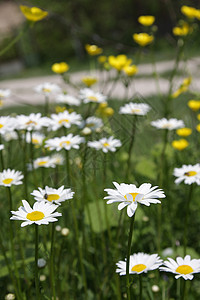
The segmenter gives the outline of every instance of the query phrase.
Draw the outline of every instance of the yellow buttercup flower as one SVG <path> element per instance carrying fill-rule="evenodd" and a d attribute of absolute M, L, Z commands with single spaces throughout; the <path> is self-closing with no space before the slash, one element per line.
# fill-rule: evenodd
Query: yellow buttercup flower
<path fill-rule="evenodd" d="M 154 38 L 153 36 L 146 33 L 141 33 L 137 34 L 133 34 L 133 38 L 135 42 L 141 46 L 145 46 L 153 42 Z"/>
<path fill-rule="evenodd" d="M 182 6 L 181 9 L 182 15 L 183 13 L 186 17 L 191 18 L 195 18 L 197 14 L 197 10 L 193 7 L 187 6 Z"/>
<path fill-rule="evenodd" d="M 187 140 L 183 139 L 179 139 L 181 140 L 174 140 L 172 143 L 172 147 L 176 149 L 177 150 L 181 151 L 185 149 L 187 147 L 188 147 L 189 144 Z"/>
<path fill-rule="evenodd" d="M 107 61 L 107 57 L 102 55 L 98 57 L 98 62 L 102 64 L 103 64 Z"/>
<path fill-rule="evenodd" d="M 200 20 L 200 9 L 196 9 L 195 17 L 199 20 Z"/>
<path fill-rule="evenodd" d="M 45 18 L 48 14 L 48 12 L 41 9 L 37 7 L 31 7 L 20 5 L 20 8 L 23 14 L 26 18 L 27 19 L 31 21 L 36 22 L 41 20 Z"/>
<path fill-rule="evenodd" d="M 86 50 L 89 55 L 94 56 L 101 54 L 103 51 L 103 49 L 98 47 L 99 46 L 95 45 L 86 44 L 85 47 Z"/>
<path fill-rule="evenodd" d="M 146 26 L 151 26 L 155 21 L 155 17 L 150 15 L 145 15 L 147 16 L 141 16 L 138 18 L 138 22 L 143 25 Z"/>
<path fill-rule="evenodd" d="M 57 106 L 55 108 L 56 113 L 64 112 L 66 109 L 65 107 Z"/>
<path fill-rule="evenodd" d="M 200 122 L 200 114 L 199 115 L 198 113 L 197 118 Z"/>
<path fill-rule="evenodd" d="M 114 110 L 110 107 L 108 105 L 106 102 L 102 102 L 104 103 L 100 103 L 97 110 L 97 114 L 102 117 L 110 117 L 114 114 Z"/>
<path fill-rule="evenodd" d="M 199 123 L 196 127 L 197 131 L 200 132 L 200 125 Z"/>
<path fill-rule="evenodd" d="M 181 128 L 176 130 L 176 133 L 180 136 L 186 137 L 190 135 L 191 135 L 192 131 L 192 129 L 190 128 L 188 128 L 184 127 L 186 128 Z"/>
<path fill-rule="evenodd" d="M 193 77 L 188 77 L 184 79 L 182 85 L 187 86 L 189 86 L 191 84 L 192 78 Z"/>
<path fill-rule="evenodd" d="M 200 108 L 200 100 L 190 100 L 188 103 L 188 107 L 192 110 L 194 111 L 198 111 Z"/>
<path fill-rule="evenodd" d="M 68 71 L 69 69 L 69 65 L 67 63 L 63 62 L 59 63 L 57 63 L 53 64 L 51 68 L 53 72 L 60 74 L 62 74 Z"/>
<path fill-rule="evenodd" d="M 137 66 L 133 65 L 128 65 L 130 66 L 125 66 L 123 69 L 123 70 L 127 76 L 131 76 L 130 77 L 134 75 L 138 72 L 138 70 Z"/>
<path fill-rule="evenodd" d="M 88 87 L 90 87 L 96 83 L 97 81 L 97 79 L 93 77 L 88 77 L 90 76 L 86 77 L 85 77 L 81 79 L 84 84 Z"/>
<path fill-rule="evenodd" d="M 188 90 L 188 86 L 181 86 L 180 88 L 175 91 L 172 95 L 172 98 L 176 98 L 181 94 L 187 91 Z"/>
<path fill-rule="evenodd" d="M 121 71 L 124 67 L 129 66 L 132 62 L 132 60 L 127 58 L 127 56 L 125 55 L 117 55 L 119 56 L 114 57 L 116 56 L 110 56 L 108 57 L 108 61 L 111 67 L 115 68 L 116 70 Z"/>
<path fill-rule="evenodd" d="M 190 77 L 186 77 L 188 78 L 183 79 L 183 81 L 178 89 L 172 94 L 172 98 L 176 98 L 181 94 L 187 91 L 189 87 L 190 83 L 191 85 L 192 78 Z"/>
<path fill-rule="evenodd" d="M 104 116 L 109 117 L 113 115 L 114 113 L 114 112 L 113 108 L 109 107 L 107 107 L 107 109 L 106 107 L 102 113 Z"/>
<path fill-rule="evenodd" d="M 193 30 L 193 28 L 186 23 L 185 22 L 182 26 L 178 26 L 173 28 L 173 34 L 177 36 L 185 36 L 192 32 Z"/>

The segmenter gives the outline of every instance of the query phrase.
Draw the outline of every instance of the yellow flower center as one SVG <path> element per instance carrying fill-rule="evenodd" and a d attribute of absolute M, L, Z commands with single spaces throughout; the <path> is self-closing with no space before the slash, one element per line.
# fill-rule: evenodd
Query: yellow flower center
<path fill-rule="evenodd" d="M 98 101 L 97 97 L 93 96 L 89 96 L 88 99 L 92 101 L 97 102 Z"/>
<path fill-rule="evenodd" d="M 104 143 L 103 144 L 104 147 L 108 147 L 109 145 L 110 144 L 106 142 Z"/>
<path fill-rule="evenodd" d="M 38 162 L 38 165 L 41 166 L 46 164 L 48 162 L 46 161 L 47 160 Z"/>
<path fill-rule="evenodd" d="M 190 177 L 190 176 L 194 176 L 198 174 L 197 173 L 196 171 L 187 171 L 189 172 L 185 172 L 184 175 Z"/>
<path fill-rule="evenodd" d="M 138 264 L 134 266 L 133 266 L 131 270 L 131 271 L 138 272 L 138 273 L 146 269 L 148 267 L 146 265 L 142 264 Z"/>
<path fill-rule="evenodd" d="M 9 184 L 14 180 L 12 178 L 7 178 L 1 181 L 5 184 Z"/>
<path fill-rule="evenodd" d="M 139 193 L 127 193 L 130 194 L 133 198 L 133 202 L 134 202 L 136 197 Z M 128 202 L 126 194 L 124 197 Z"/>
<path fill-rule="evenodd" d="M 55 200 L 57 200 L 61 197 L 57 194 L 48 194 L 50 195 L 45 195 L 45 199 L 51 202 Z"/>
<path fill-rule="evenodd" d="M 179 266 L 176 270 L 176 272 L 182 274 L 186 274 L 184 275 L 192 273 L 194 271 L 192 267 L 188 265 L 183 265 Z"/>
<path fill-rule="evenodd" d="M 45 88 L 41 89 L 44 91 L 42 92 L 50 93 L 51 91 L 51 89 Z"/>
<path fill-rule="evenodd" d="M 32 143 L 34 144 L 38 144 L 39 143 L 38 139 L 34 138 L 32 138 Z"/>
<path fill-rule="evenodd" d="M 2 124 L 0 124 L 0 128 L 1 128 L 5 125 Z"/>
<path fill-rule="evenodd" d="M 132 113 L 136 113 L 142 111 L 139 109 L 132 109 L 132 111 L 131 109 Z"/>
<path fill-rule="evenodd" d="M 65 144 L 68 145 L 72 143 L 69 141 L 64 141 L 59 144 L 61 146 L 59 147 L 63 147 Z"/>
<path fill-rule="evenodd" d="M 60 119 L 58 123 L 60 124 L 65 123 L 69 123 L 69 120 L 67 119 L 61 119 L 61 121 Z"/>
<path fill-rule="evenodd" d="M 34 211 L 32 212 L 27 214 L 26 218 L 30 220 L 31 221 L 37 221 L 42 220 L 45 216 L 43 212 L 39 211 Z"/>
<path fill-rule="evenodd" d="M 31 125 L 32 124 L 36 125 L 38 124 L 34 121 L 30 120 L 31 121 L 26 122 L 26 125 Z"/>

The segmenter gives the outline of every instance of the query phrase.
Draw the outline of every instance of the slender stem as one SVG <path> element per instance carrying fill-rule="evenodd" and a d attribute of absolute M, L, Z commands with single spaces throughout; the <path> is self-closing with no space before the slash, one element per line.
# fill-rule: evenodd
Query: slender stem
<path fill-rule="evenodd" d="M 4 55 L 16 42 L 20 39 L 28 27 L 27 26 L 23 28 L 19 33 L 6 47 L 0 51 L 0 56 Z"/>
<path fill-rule="evenodd" d="M 193 184 L 191 184 L 189 189 L 188 200 L 187 198 L 186 209 L 185 215 L 184 230 L 184 256 L 186 255 L 187 243 L 188 227 L 189 210 L 190 203 L 192 198 L 193 188 Z"/>
<path fill-rule="evenodd" d="M 46 94 L 45 96 L 45 115 L 47 116 L 49 112 L 49 98 Z"/>
<path fill-rule="evenodd" d="M 187 298 L 187 294 L 186 281 L 187 280 L 183 279 L 183 286 L 182 290 L 183 290 L 182 296 L 180 300 L 186 300 Z"/>
<path fill-rule="evenodd" d="M 139 296 L 139 300 L 143 300 L 142 295 L 142 289 L 143 285 L 142 278 L 142 274 L 140 274 L 139 277 L 139 289 L 140 291 Z"/>
<path fill-rule="evenodd" d="M 130 258 L 131 248 L 131 244 L 133 231 L 133 227 L 135 218 L 135 213 L 133 217 L 131 217 L 129 233 L 128 242 L 127 254 L 126 267 L 126 278 L 127 294 L 127 299 L 130 300 L 131 300 L 130 290 L 130 286 L 129 269 Z"/>
<path fill-rule="evenodd" d="M 35 284 L 36 294 L 37 300 L 40 300 L 40 294 L 39 285 L 38 268 L 38 247 L 39 241 L 38 230 L 38 226 L 39 225 L 35 224 Z"/>
<path fill-rule="evenodd" d="M 2 252 L 5 262 L 9 272 L 9 274 L 11 278 L 14 288 L 16 295 L 18 300 L 22 300 L 21 299 L 18 289 L 13 273 L 13 271 L 10 265 L 10 263 L 7 256 L 5 247 L 4 247 L 2 239 L 1 232 L 0 233 L 0 248 Z"/>
<path fill-rule="evenodd" d="M 28 186 L 27 165 L 26 166 L 27 160 L 27 152 L 26 154 L 27 149 L 26 134 L 26 130 L 25 133 L 24 140 L 23 151 L 24 149 L 23 154 L 24 154 L 23 161 L 23 165 L 24 181 L 24 188 L 25 190 L 24 189 L 26 199 L 28 200 Z M 18 135 L 19 139 L 19 144 L 20 142 L 20 135 Z"/>
<path fill-rule="evenodd" d="M 66 175 L 67 179 L 67 183 L 70 187 L 70 180 L 71 182 L 70 173 L 70 166 L 69 155 L 69 151 L 67 150 L 65 150 L 66 158 L 66 168 L 67 174 Z"/>
<path fill-rule="evenodd" d="M 51 229 L 51 244 L 50 261 L 50 271 L 51 283 L 52 293 L 53 295 L 52 300 L 56 300 L 55 282 L 54 271 L 54 244 L 55 228 L 55 224 L 53 221 Z"/>
<path fill-rule="evenodd" d="M 127 180 L 129 176 L 129 172 L 131 168 L 130 164 L 131 164 L 132 149 L 133 147 L 135 137 L 136 129 L 136 116 L 134 116 L 132 122 L 132 129 L 131 134 L 129 147 L 128 152 L 128 156 L 127 165 L 126 176 Z"/>
<path fill-rule="evenodd" d="M 31 162 L 32 170 L 34 185 L 37 186 L 38 186 L 37 182 L 37 178 L 35 173 L 34 162 L 34 147 L 32 139 L 33 137 L 33 131 L 31 131 L 30 134 L 30 146 Z"/>
<path fill-rule="evenodd" d="M 81 270 L 83 281 L 84 288 L 85 292 L 85 296 L 87 297 L 87 283 L 85 271 L 83 263 L 83 258 L 82 249 L 80 246 L 79 238 L 80 236 L 78 226 L 77 218 L 75 214 L 75 209 L 73 201 L 71 203 L 72 210 L 72 214 L 74 225 L 76 241 L 78 247 L 78 251 L 81 268 Z M 69 153 L 66 149 L 66 163 L 67 181 L 67 182 L 70 187 L 70 168 L 69 157 Z"/>
<path fill-rule="evenodd" d="M 3 150 L 0 150 L 0 156 L 1 162 L 1 166 L 0 170 L 3 171 L 4 169 L 4 163 L 3 154 Z M 0 145 L 2 143 L 1 138 L 1 133 L 0 136 Z"/>
<path fill-rule="evenodd" d="M 15 254 L 14 243 L 14 233 L 12 220 L 11 219 L 9 223 L 10 227 L 10 238 L 11 254 L 12 260 L 13 262 L 14 270 L 17 282 L 17 286 L 19 291 L 20 296 L 21 294 L 21 288 L 17 266 Z M 11 188 L 9 187 L 7 187 L 7 191 L 8 195 L 9 203 L 10 216 L 11 216 L 12 206 L 12 199 Z"/>

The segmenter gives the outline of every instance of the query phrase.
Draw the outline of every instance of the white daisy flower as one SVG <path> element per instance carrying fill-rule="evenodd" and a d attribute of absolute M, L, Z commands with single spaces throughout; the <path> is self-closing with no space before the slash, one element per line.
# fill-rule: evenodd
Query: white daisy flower
<path fill-rule="evenodd" d="M 151 125 L 159 129 L 165 129 L 172 130 L 185 127 L 185 125 L 183 121 L 182 120 L 178 120 L 174 118 L 172 118 L 168 120 L 165 118 L 164 118 L 154 121 L 151 122 Z"/>
<path fill-rule="evenodd" d="M 17 124 L 16 129 L 21 130 L 29 130 L 27 131 L 37 130 L 35 131 L 42 129 L 40 128 L 49 126 L 49 118 L 41 116 L 41 113 L 31 113 L 31 114 L 27 116 L 28 115 L 18 115 L 16 118 L 16 120 Z"/>
<path fill-rule="evenodd" d="M 119 113 L 122 114 L 139 115 L 146 115 L 149 111 L 151 108 L 148 104 L 142 103 L 135 103 L 131 102 L 131 103 L 126 104 L 122 107 L 120 107 Z"/>
<path fill-rule="evenodd" d="M 141 185 L 141 186 L 137 188 L 134 184 L 118 184 L 117 182 L 113 182 L 114 186 L 115 184 L 116 189 L 104 189 L 108 194 L 108 196 L 104 197 L 104 199 L 108 199 L 107 204 L 115 203 L 116 202 L 121 202 L 118 206 L 118 210 L 120 210 L 127 206 L 127 213 L 129 217 L 133 216 L 137 208 L 138 203 L 143 204 L 149 207 L 151 203 L 157 204 L 158 203 L 162 203 L 156 198 L 164 198 L 166 197 L 162 189 L 157 189 L 157 186 L 151 187 L 151 183 L 145 183 Z"/>
<path fill-rule="evenodd" d="M 18 185 L 22 184 L 22 181 L 21 181 L 23 178 L 24 177 L 20 171 L 10 170 L 12 169 L 8 169 L 6 170 L 2 170 L 4 171 L 0 173 L 0 186 L 2 185 L 7 187 L 11 187 L 11 185 Z"/>
<path fill-rule="evenodd" d="M 51 116 L 50 123 L 49 125 L 51 130 L 55 131 L 63 126 L 66 128 L 70 128 L 72 124 L 78 125 L 82 124 L 81 123 L 82 118 L 80 114 L 78 114 L 75 112 L 69 113 L 66 109 L 66 111 L 56 114 L 52 114 Z"/>
<path fill-rule="evenodd" d="M 71 148 L 78 149 L 79 149 L 80 146 L 79 145 L 85 141 L 84 138 L 79 136 L 79 135 L 74 136 L 71 133 L 66 136 L 58 137 L 51 139 L 47 140 L 45 143 L 45 147 L 49 149 L 49 150 L 53 150 L 60 151 L 61 149 L 70 150 Z"/>
<path fill-rule="evenodd" d="M 15 118 L 12 118 L 8 116 L 1 116 L 0 119 L 0 134 L 3 135 L 14 130 L 15 128 L 15 123 L 16 123 L 14 119 Z"/>
<path fill-rule="evenodd" d="M 55 154 L 51 156 L 51 158 L 52 162 L 56 165 L 63 165 L 64 161 L 64 159 L 63 155 L 59 154 L 60 153 L 55 153 Z"/>
<path fill-rule="evenodd" d="M 50 156 L 44 156 L 46 157 L 41 157 L 36 159 L 36 160 L 33 161 L 33 165 L 34 169 L 36 169 L 40 167 L 48 168 L 50 167 L 55 168 L 55 162 L 53 161 L 52 160 Z"/>
<path fill-rule="evenodd" d="M 26 137 L 26 141 L 27 143 L 31 143 L 32 140 L 32 144 L 35 145 L 42 145 L 44 138 L 45 140 L 45 135 L 39 132 L 33 132 L 32 134 L 29 132 L 27 132 Z"/>
<path fill-rule="evenodd" d="M 162 263 L 163 262 L 158 255 L 159 254 L 153 254 L 151 255 L 143 253 L 138 253 L 136 254 L 130 255 L 129 270 L 129 274 L 136 274 L 147 273 L 148 271 L 157 269 Z M 116 273 L 118 273 L 121 275 L 126 275 L 126 258 L 125 261 L 120 261 L 116 264 L 118 268 L 116 269 Z"/>
<path fill-rule="evenodd" d="M 33 208 L 31 208 L 29 204 L 26 200 L 22 200 L 23 206 L 19 207 L 18 211 L 12 211 L 10 212 L 14 215 L 9 219 L 14 220 L 20 220 L 25 221 L 21 224 L 21 228 L 22 227 L 33 224 L 41 225 L 42 224 L 50 224 L 48 223 L 53 222 L 57 221 L 56 217 L 62 216 L 62 214 L 57 212 L 53 212 L 57 209 L 58 206 L 50 203 L 45 203 L 44 201 L 40 202 L 35 202 L 33 206 Z"/>
<path fill-rule="evenodd" d="M 59 187 L 61 188 L 56 189 L 46 186 L 45 189 L 38 188 L 38 190 L 35 190 L 30 194 L 33 195 L 35 200 L 40 202 L 42 201 L 54 203 L 59 205 L 66 200 L 72 199 L 74 194 L 70 188 L 68 189 L 64 189 L 64 186 Z"/>
<path fill-rule="evenodd" d="M 79 99 L 71 95 L 65 94 L 61 94 L 57 96 L 56 101 L 58 103 L 63 103 L 69 105 L 79 106 L 81 102 Z"/>
<path fill-rule="evenodd" d="M 4 149 L 4 145 L 2 144 L 0 144 L 0 151 Z"/>
<path fill-rule="evenodd" d="M 101 118 L 96 118 L 98 117 L 90 116 L 92 117 L 88 117 L 85 121 L 84 120 L 80 126 L 80 128 L 84 128 L 85 127 L 91 129 L 93 131 L 97 131 L 101 128 L 103 127 L 103 122 Z"/>
<path fill-rule="evenodd" d="M 174 274 L 178 274 L 174 277 L 177 279 L 181 277 L 185 279 L 186 280 L 192 280 L 194 276 L 192 274 L 196 273 L 200 273 L 200 259 L 191 259 L 190 255 L 186 255 L 184 258 L 178 257 L 177 256 L 176 261 L 171 258 L 168 258 L 168 261 L 164 261 L 164 267 L 159 267 L 160 271 L 170 272 Z"/>
<path fill-rule="evenodd" d="M 183 181 L 185 182 L 183 183 L 190 185 L 193 183 L 197 183 L 197 185 L 200 185 L 200 164 L 198 163 L 194 165 L 184 165 L 180 168 L 175 168 L 173 174 L 173 175 L 178 178 L 175 181 L 176 184 L 178 184 Z"/>
<path fill-rule="evenodd" d="M 82 99 L 84 103 L 99 103 L 106 102 L 107 98 L 102 94 L 98 92 L 94 92 L 94 91 L 88 88 L 85 88 L 80 90 L 80 95 L 81 101 Z"/>
<path fill-rule="evenodd" d="M 101 150 L 105 153 L 110 152 L 108 151 L 115 152 L 116 150 L 116 148 L 121 146 L 122 145 L 120 140 L 116 139 L 112 136 L 108 138 L 103 138 L 98 141 L 89 141 L 88 144 L 89 147 L 94 148 L 97 150 Z"/>
<path fill-rule="evenodd" d="M 0 100 L 2 100 L 9 97 L 11 93 L 10 89 L 0 89 Z"/>
<path fill-rule="evenodd" d="M 8 131 L 10 132 L 5 132 L 2 136 L 4 140 L 8 142 L 12 140 L 17 140 L 18 138 L 18 136 L 16 132 L 14 131 Z"/>
<path fill-rule="evenodd" d="M 41 258 L 39 258 L 37 264 L 39 269 L 40 268 L 44 268 L 45 267 L 47 262 L 46 261 L 45 259 Z"/>
<path fill-rule="evenodd" d="M 53 83 L 46 82 L 44 83 L 39 85 L 34 88 L 34 89 L 37 93 L 42 94 L 48 96 L 50 95 L 59 93 L 61 90 L 61 88 L 57 85 Z"/>

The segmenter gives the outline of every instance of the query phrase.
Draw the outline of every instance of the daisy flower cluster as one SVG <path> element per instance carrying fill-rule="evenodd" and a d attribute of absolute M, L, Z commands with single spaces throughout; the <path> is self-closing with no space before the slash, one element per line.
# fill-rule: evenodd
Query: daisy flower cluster
<path fill-rule="evenodd" d="M 17 220 L 24 221 L 21 223 L 21 227 L 34 224 L 40 225 L 44 224 L 46 225 L 50 223 L 59 220 L 56 218 L 62 216 L 62 214 L 58 212 L 55 212 L 58 206 L 62 204 L 60 203 L 73 198 L 74 192 L 70 189 L 64 189 L 64 185 L 57 189 L 46 186 L 45 189 L 39 188 L 30 194 L 34 196 L 35 202 L 32 209 L 27 200 L 22 200 L 23 206 L 19 207 L 18 211 L 11 211 L 12 215 L 11 220 Z"/>

